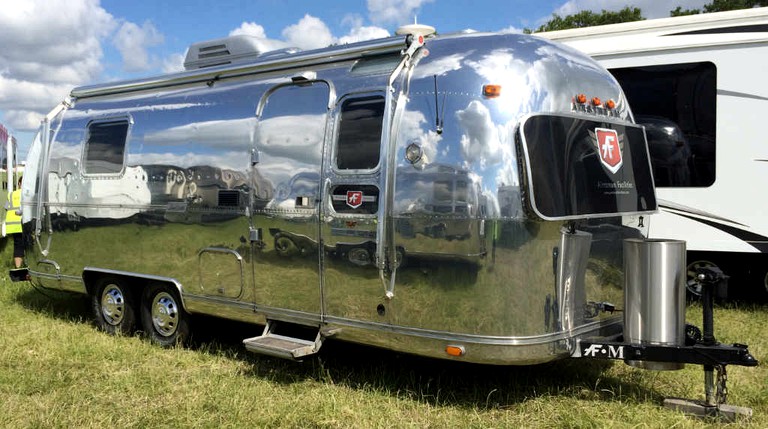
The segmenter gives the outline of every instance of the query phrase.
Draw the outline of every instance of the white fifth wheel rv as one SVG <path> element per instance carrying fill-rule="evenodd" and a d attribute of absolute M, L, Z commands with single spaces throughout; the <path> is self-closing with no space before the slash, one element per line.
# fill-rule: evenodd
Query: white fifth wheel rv
<path fill-rule="evenodd" d="M 542 37 L 565 43 L 590 55 L 608 69 L 621 84 L 638 123 L 645 125 L 654 169 L 660 213 L 651 217 L 649 236 L 681 239 L 687 241 L 689 273 L 703 265 L 716 265 L 732 276 L 730 292 L 738 296 L 768 296 L 768 200 L 765 187 L 768 182 L 768 141 L 765 130 L 765 117 L 768 110 L 768 7 L 652 20 L 536 34 Z"/>
<path fill-rule="evenodd" d="M 664 356 L 691 363 L 756 365 L 744 346 L 718 347 L 730 360 L 700 353 L 680 354 L 684 347 L 684 241 L 644 240 L 642 218 L 658 209 L 644 129 L 633 123 L 620 86 L 603 67 L 581 52 L 540 38 L 509 34 L 434 35 L 423 26 L 412 26 L 396 37 L 304 52 L 258 52 L 256 40 L 241 36 L 195 44 L 188 50 L 185 72 L 152 78 L 76 88 L 46 119 L 29 152 L 22 197 L 29 279 L 38 286 L 88 295 L 97 324 L 111 334 L 140 330 L 161 346 L 178 343 L 189 334 L 191 315 L 209 315 L 254 324 L 243 342 L 249 351 L 297 359 L 317 352 L 328 337 L 437 358 L 501 365 L 525 365 L 573 356 L 655 361 L 650 366 L 664 365 Z M 619 343 L 626 323 L 628 344 Z"/>

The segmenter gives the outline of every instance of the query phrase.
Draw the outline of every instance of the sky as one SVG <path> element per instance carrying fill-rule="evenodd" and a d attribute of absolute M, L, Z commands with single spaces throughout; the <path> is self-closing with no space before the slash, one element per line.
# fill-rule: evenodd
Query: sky
<path fill-rule="evenodd" d="M 181 71 L 187 47 L 192 43 L 239 34 L 248 34 L 262 39 L 265 46 L 275 49 L 290 46 L 308 49 L 391 36 L 400 25 L 416 22 L 434 26 L 440 34 L 470 29 L 478 31 L 520 31 L 524 28 L 534 29 L 551 19 L 553 13 L 563 16 L 582 11 L 620 10 L 628 5 L 641 8 L 645 19 L 669 17 L 669 11 L 680 5 L 683 9 L 701 8 L 708 0 L 673 0 L 669 2 L 653 0 L 419 0 L 67 0 L 0 0 L 0 122 L 17 137 L 21 155 L 25 154 L 44 115 L 63 100 L 74 87 Z"/>

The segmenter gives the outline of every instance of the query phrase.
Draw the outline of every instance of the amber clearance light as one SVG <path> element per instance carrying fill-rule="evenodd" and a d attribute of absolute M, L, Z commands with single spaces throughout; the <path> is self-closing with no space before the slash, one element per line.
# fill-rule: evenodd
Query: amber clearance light
<path fill-rule="evenodd" d="M 500 96 L 501 92 L 501 85 L 497 85 L 487 84 L 483 86 L 482 91 L 484 96 L 490 98 L 495 98 Z"/>
<path fill-rule="evenodd" d="M 451 356 L 456 357 L 460 357 L 464 355 L 465 351 L 464 346 L 448 345 L 445 349 L 446 353 Z"/>

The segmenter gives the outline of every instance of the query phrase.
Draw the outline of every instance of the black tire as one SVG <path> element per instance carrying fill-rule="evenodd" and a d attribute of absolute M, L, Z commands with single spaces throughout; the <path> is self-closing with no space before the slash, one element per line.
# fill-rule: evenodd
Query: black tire
<path fill-rule="evenodd" d="M 105 277 L 98 280 L 95 285 L 91 299 L 92 309 L 94 316 L 96 325 L 102 330 L 114 335 L 130 335 L 135 331 L 136 323 L 135 301 L 132 292 L 121 279 L 110 277 Z"/>
<path fill-rule="evenodd" d="M 687 270 L 686 287 L 687 291 L 686 294 L 689 300 L 694 301 L 699 300 L 702 294 L 700 285 L 696 282 L 696 270 L 700 268 L 720 268 L 718 265 L 708 260 L 695 260 L 687 265 Z"/>
<path fill-rule="evenodd" d="M 141 315 L 142 323 L 145 333 L 152 342 L 164 347 L 171 347 L 185 342 L 189 335 L 189 317 L 182 307 L 178 292 L 175 287 L 165 284 L 153 284 L 146 288 L 142 296 Z"/>

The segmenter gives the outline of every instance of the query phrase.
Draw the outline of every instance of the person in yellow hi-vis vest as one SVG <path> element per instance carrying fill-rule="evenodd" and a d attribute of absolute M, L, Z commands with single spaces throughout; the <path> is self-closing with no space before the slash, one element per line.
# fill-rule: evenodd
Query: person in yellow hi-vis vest
<path fill-rule="evenodd" d="M 11 194 L 10 200 L 6 204 L 6 235 L 13 237 L 14 245 L 13 255 L 15 268 L 19 268 L 23 265 L 24 249 L 22 229 L 21 206 L 21 185 L 22 181 L 20 177 L 17 188 Z"/>

